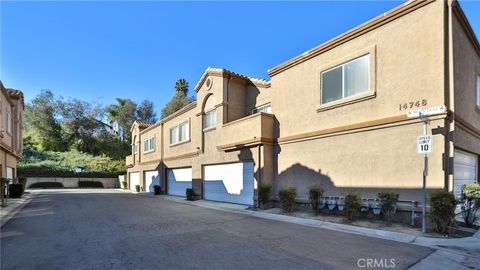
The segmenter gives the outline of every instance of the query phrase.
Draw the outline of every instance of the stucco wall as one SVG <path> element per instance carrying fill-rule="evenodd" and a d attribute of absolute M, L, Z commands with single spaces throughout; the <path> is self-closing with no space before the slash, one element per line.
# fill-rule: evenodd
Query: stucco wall
<path fill-rule="evenodd" d="M 53 177 L 31 177 L 27 178 L 27 187 L 34 183 L 41 182 L 59 182 L 63 183 L 64 187 L 67 188 L 78 188 L 78 182 L 81 181 L 98 181 L 103 183 L 104 188 L 119 188 L 120 186 L 119 178 L 73 178 Z"/>

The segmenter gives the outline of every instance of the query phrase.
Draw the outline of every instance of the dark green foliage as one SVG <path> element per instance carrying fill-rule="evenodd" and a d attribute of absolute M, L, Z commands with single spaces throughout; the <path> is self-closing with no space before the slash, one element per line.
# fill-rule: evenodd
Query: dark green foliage
<path fill-rule="evenodd" d="M 462 213 L 464 221 L 466 226 L 471 227 L 475 222 L 477 218 L 476 214 L 480 206 L 480 184 L 471 184 L 465 185 L 464 190 L 463 188 L 461 203 L 462 201 Z"/>
<path fill-rule="evenodd" d="M 177 92 L 172 98 L 165 106 L 162 110 L 161 113 L 161 117 L 162 119 L 176 112 L 187 105 L 193 101 L 194 101 L 194 98 L 188 98 L 187 95 L 186 95 L 181 92 Z"/>
<path fill-rule="evenodd" d="M 30 185 L 29 188 L 42 188 L 46 189 L 51 188 L 63 188 L 63 183 L 59 182 L 38 182 Z"/>
<path fill-rule="evenodd" d="M 175 84 L 175 89 L 176 93 L 183 93 L 186 97 L 187 95 L 189 90 L 189 86 L 188 82 L 184 79 L 178 79 Z"/>
<path fill-rule="evenodd" d="M 153 123 L 157 121 L 157 119 L 156 114 L 154 110 L 154 103 L 148 100 L 144 100 L 138 105 L 137 110 L 137 115 L 136 117 L 138 121 L 140 121 L 149 123 Z"/>
<path fill-rule="evenodd" d="M 19 184 L 22 184 L 23 188 L 23 193 L 25 190 L 27 182 L 27 178 L 25 177 L 18 177 L 17 179 Z"/>
<path fill-rule="evenodd" d="M 24 177 L 116 177 L 121 174 L 125 174 L 125 160 L 114 160 L 111 158 L 104 155 L 94 156 L 76 151 L 62 152 L 49 152 L 25 149 L 23 158 L 18 164 L 18 175 Z M 82 172 L 78 173 L 75 172 L 75 168 L 82 168 Z"/>
<path fill-rule="evenodd" d="M 195 199 L 195 194 L 192 188 L 187 188 L 186 191 L 186 196 L 187 200 L 192 201 Z"/>
<path fill-rule="evenodd" d="M 128 182 L 126 181 L 122 181 L 122 188 L 124 189 L 128 189 Z"/>
<path fill-rule="evenodd" d="M 455 215 L 456 201 L 453 194 L 444 190 L 434 191 L 435 192 L 430 193 L 430 211 L 429 216 L 431 220 L 435 225 L 436 231 L 442 233 L 447 233 L 449 227 L 455 223 Z"/>
<path fill-rule="evenodd" d="M 295 187 L 288 187 L 281 190 L 280 190 L 279 194 L 279 198 L 282 205 L 282 209 L 286 212 L 290 213 L 294 211 L 295 209 L 295 199 L 297 194 L 296 189 Z"/>
<path fill-rule="evenodd" d="M 316 186 L 315 187 L 311 187 L 309 191 L 309 198 L 312 209 L 317 216 L 318 212 L 318 211 L 320 203 L 320 199 L 322 198 L 324 193 L 324 189 L 320 187 Z"/>
<path fill-rule="evenodd" d="M 266 209 L 268 204 L 270 200 L 270 196 L 272 187 L 270 184 L 259 184 L 258 187 L 258 198 L 260 206 L 262 209 Z"/>
<path fill-rule="evenodd" d="M 360 196 L 356 193 L 351 192 L 353 193 L 348 193 L 345 197 L 345 204 L 344 209 L 347 220 L 348 222 L 353 221 L 354 216 L 357 215 L 361 206 L 361 200 Z"/>
<path fill-rule="evenodd" d="M 384 193 L 379 193 L 378 196 L 381 202 L 381 211 L 384 217 L 388 224 L 392 223 L 391 222 L 392 217 L 394 214 L 396 210 L 396 206 L 398 201 L 399 195 L 398 193 L 390 192 L 382 192 Z"/>
<path fill-rule="evenodd" d="M 104 187 L 102 182 L 98 181 L 83 181 L 83 180 L 78 182 L 78 186 L 82 188 L 102 188 Z"/>
<path fill-rule="evenodd" d="M 23 192 L 23 185 L 21 184 L 9 184 L 8 189 L 9 190 L 8 193 L 10 198 L 20 198 L 22 196 Z"/>
<path fill-rule="evenodd" d="M 156 195 L 160 195 L 161 193 L 161 187 L 158 185 L 154 185 L 154 194 Z"/>
<path fill-rule="evenodd" d="M 136 192 L 140 192 L 140 185 L 136 185 L 135 188 Z"/>
<path fill-rule="evenodd" d="M 137 107 L 136 103 L 129 99 L 117 98 L 117 104 L 113 104 L 106 107 L 107 114 L 108 116 L 108 120 L 112 121 L 116 121 L 119 125 L 125 132 L 123 140 L 131 141 L 131 134 L 129 130 L 136 118 L 136 113 Z"/>

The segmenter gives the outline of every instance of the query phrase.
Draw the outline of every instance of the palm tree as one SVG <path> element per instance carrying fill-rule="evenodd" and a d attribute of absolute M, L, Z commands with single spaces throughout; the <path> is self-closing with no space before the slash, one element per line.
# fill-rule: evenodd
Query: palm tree
<path fill-rule="evenodd" d="M 183 93 L 186 97 L 189 89 L 189 85 L 188 82 L 184 79 L 178 79 L 175 84 L 175 89 L 178 94 L 180 92 Z"/>

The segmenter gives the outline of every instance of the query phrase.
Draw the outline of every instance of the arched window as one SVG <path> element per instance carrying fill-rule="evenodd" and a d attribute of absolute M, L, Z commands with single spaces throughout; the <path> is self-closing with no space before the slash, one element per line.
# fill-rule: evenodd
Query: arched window
<path fill-rule="evenodd" d="M 204 129 L 214 128 L 216 125 L 216 109 L 215 104 L 216 106 L 216 101 L 213 95 L 210 95 L 207 99 L 205 103 L 203 111 L 204 111 Z"/>

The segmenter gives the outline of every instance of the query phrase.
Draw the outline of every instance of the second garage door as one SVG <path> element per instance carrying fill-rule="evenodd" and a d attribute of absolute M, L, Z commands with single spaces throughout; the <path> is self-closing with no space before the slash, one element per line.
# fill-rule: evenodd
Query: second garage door
<path fill-rule="evenodd" d="M 192 168 L 181 168 L 179 169 L 167 169 L 167 192 L 169 195 L 182 196 L 186 196 L 186 189 L 192 187 Z"/>
<path fill-rule="evenodd" d="M 253 205 L 254 189 L 254 169 L 253 162 L 247 162 L 243 163 L 238 163 L 215 165 L 210 165 L 204 166 L 204 198 L 207 200 L 219 201 L 242 204 L 249 205 Z"/>
<path fill-rule="evenodd" d="M 154 185 L 160 185 L 160 179 L 159 172 L 157 171 L 146 171 L 145 174 L 145 191 L 148 192 L 154 192 Z"/>
<path fill-rule="evenodd" d="M 130 190 L 135 191 L 136 191 L 135 185 L 140 185 L 140 177 L 139 172 L 131 172 L 129 176 L 130 181 L 130 185 L 129 186 Z"/>

